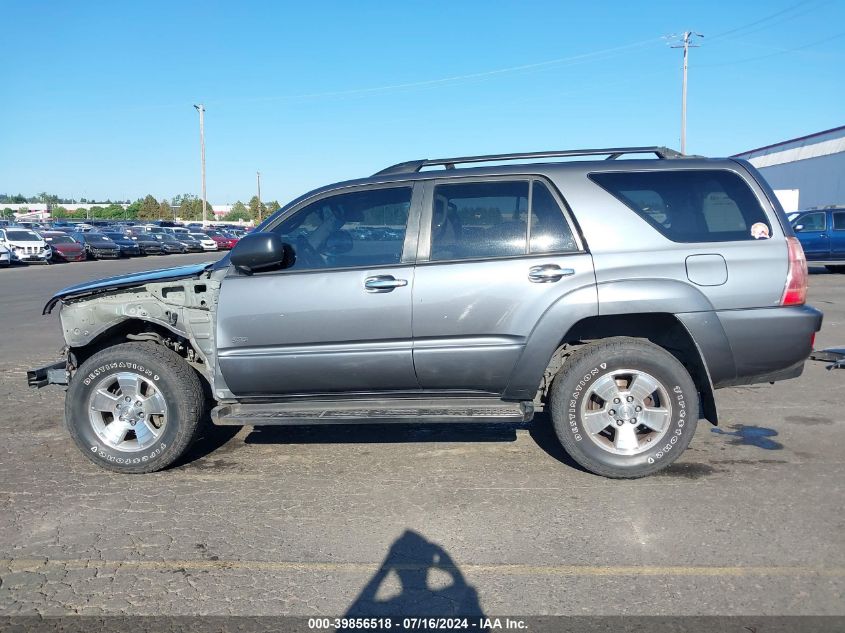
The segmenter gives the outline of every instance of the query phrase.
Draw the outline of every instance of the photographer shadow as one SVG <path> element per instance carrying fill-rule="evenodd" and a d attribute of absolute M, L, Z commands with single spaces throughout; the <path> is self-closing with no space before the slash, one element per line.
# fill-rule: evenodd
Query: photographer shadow
<path fill-rule="evenodd" d="M 396 623 L 396 617 L 453 618 L 472 618 L 475 622 L 484 617 L 475 588 L 468 584 L 460 570 L 444 549 L 413 531 L 408 530 L 394 542 L 378 570 L 365 586 L 345 614 L 346 618 L 392 617 Z M 487 630 L 474 626 L 472 630 Z"/>

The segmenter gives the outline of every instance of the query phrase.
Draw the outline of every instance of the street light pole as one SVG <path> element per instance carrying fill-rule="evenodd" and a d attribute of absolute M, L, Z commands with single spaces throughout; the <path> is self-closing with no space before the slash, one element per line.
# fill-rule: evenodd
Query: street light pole
<path fill-rule="evenodd" d="M 260 173 L 260 171 L 257 171 L 257 186 L 258 208 L 258 216 L 259 224 L 261 223 L 262 219 L 261 206 L 262 208 L 261 199 Z"/>
<path fill-rule="evenodd" d="M 201 149 L 201 162 L 202 184 L 202 218 L 203 226 L 206 226 L 207 222 L 207 209 L 206 186 L 205 150 L 204 133 L 204 115 L 205 109 L 203 104 L 193 106 L 198 110 L 199 114 Z"/>
<path fill-rule="evenodd" d="M 703 38 L 704 36 L 698 33 L 690 31 L 683 32 L 682 44 L 672 46 L 672 48 L 683 48 L 683 70 L 682 93 L 681 133 L 680 142 L 680 150 L 681 154 L 686 154 L 686 120 L 687 98 L 688 57 L 689 53 L 689 48 L 699 46 L 691 43 L 691 38 L 694 36 Z"/>

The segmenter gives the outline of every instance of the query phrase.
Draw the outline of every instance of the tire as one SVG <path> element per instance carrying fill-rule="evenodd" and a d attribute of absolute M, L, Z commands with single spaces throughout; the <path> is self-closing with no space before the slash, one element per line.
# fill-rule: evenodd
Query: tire
<path fill-rule="evenodd" d="M 158 344 L 143 342 L 116 345 L 96 353 L 83 363 L 71 380 L 65 401 L 65 423 L 72 438 L 83 453 L 93 462 L 103 468 L 120 473 L 148 473 L 166 468 L 183 454 L 195 437 L 199 423 L 205 412 L 205 396 L 198 374 L 175 352 Z"/>
<path fill-rule="evenodd" d="M 845 273 L 845 266 L 839 265 L 828 265 L 824 267 L 830 272 L 833 273 L 841 273 L 839 274 Z"/>
<path fill-rule="evenodd" d="M 672 355 L 660 347 L 642 339 L 615 337 L 585 345 L 572 354 L 552 383 L 550 396 L 552 420 L 556 434 L 566 452 L 579 464 L 590 472 L 610 478 L 639 478 L 658 472 L 673 463 L 687 447 L 695 432 L 698 420 L 699 404 L 697 389 L 685 367 Z"/>

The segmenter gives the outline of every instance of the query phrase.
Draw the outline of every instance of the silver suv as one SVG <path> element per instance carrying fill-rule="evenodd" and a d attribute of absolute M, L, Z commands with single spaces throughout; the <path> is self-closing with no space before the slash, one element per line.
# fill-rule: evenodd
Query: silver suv
<path fill-rule="evenodd" d="M 59 302 L 68 355 L 61 363 L 29 372 L 30 385 L 68 384 L 65 423 L 82 452 L 101 467 L 131 474 L 166 468 L 186 450 L 207 412 L 217 425 L 310 424 L 380 422 L 528 422 L 537 411 L 548 410 L 558 437 L 570 456 L 589 471 L 610 477 L 632 478 L 651 474 L 671 464 L 688 446 L 700 417 L 717 424 L 714 388 L 787 379 L 800 375 L 822 321 L 821 313 L 805 304 L 807 269 L 803 253 L 770 187 L 746 161 L 682 156 L 666 148 L 650 147 L 532 153 L 411 161 L 389 167 L 368 178 L 330 185 L 299 197 L 273 215 L 218 262 L 112 278 L 63 289 L 46 304 L 47 313 Z"/>

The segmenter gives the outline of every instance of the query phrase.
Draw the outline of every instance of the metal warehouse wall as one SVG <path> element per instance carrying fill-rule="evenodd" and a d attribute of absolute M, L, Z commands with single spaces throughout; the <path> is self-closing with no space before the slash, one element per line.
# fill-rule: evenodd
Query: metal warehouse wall
<path fill-rule="evenodd" d="M 804 209 L 811 207 L 831 205 L 845 205 L 845 153 L 841 152 L 818 157 L 760 168 L 760 172 L 774 189 L 799 189 L 799 208 Z"/>

